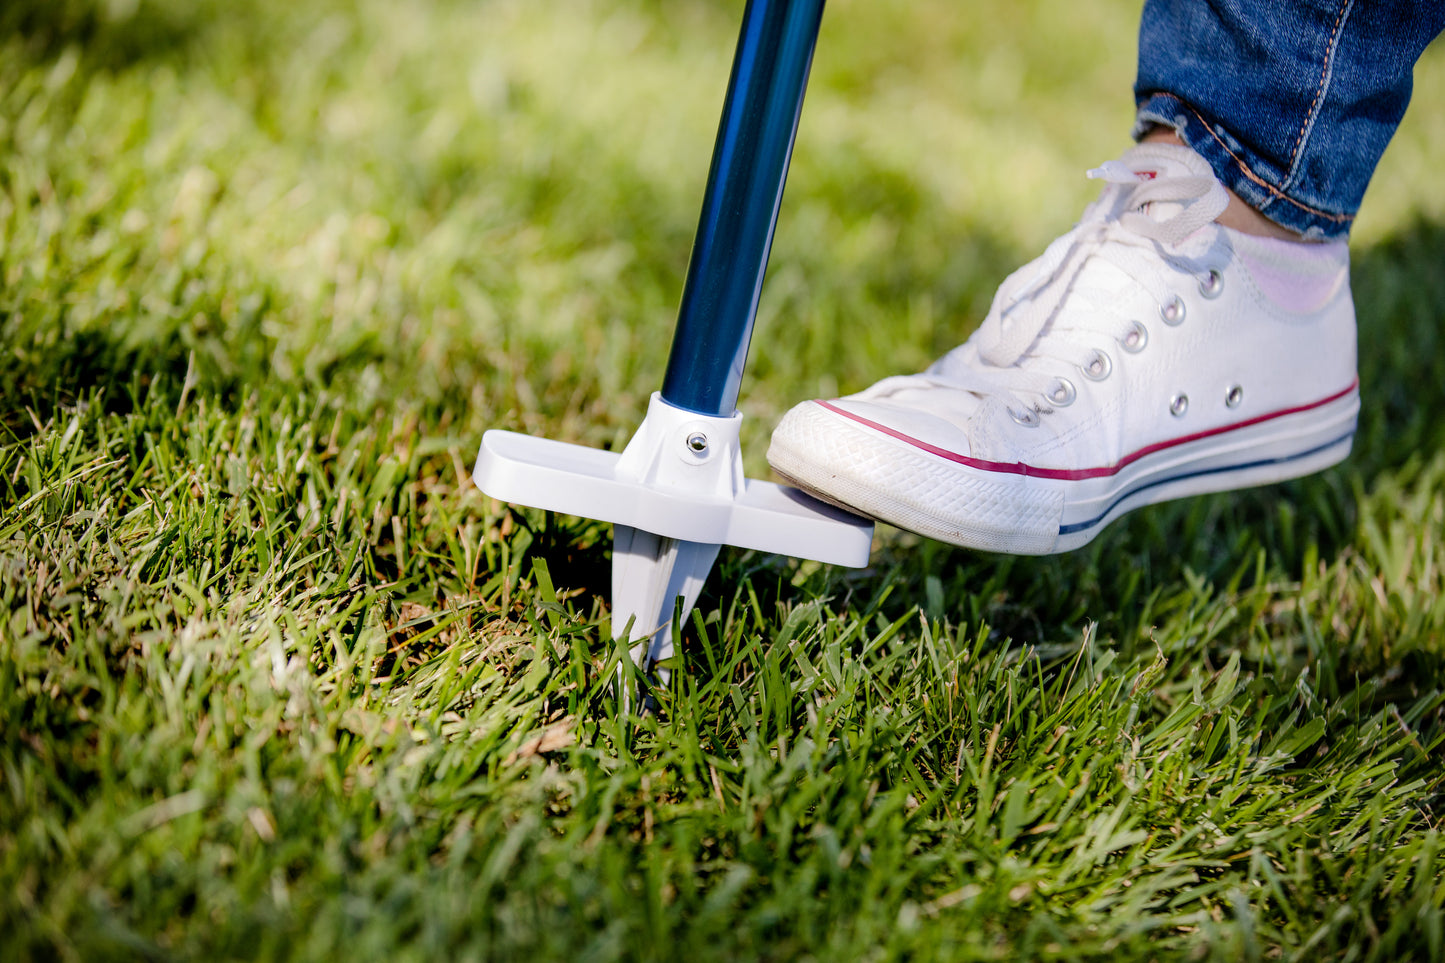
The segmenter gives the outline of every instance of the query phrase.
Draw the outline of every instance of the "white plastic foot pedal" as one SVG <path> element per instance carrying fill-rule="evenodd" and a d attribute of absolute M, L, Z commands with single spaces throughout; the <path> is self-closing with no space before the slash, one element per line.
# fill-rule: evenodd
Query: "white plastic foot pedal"
<path fill-rule="evenodd" d="M 683 615 L 691 609 L 722 544 L 855 567 L 868 564 L 873 523 L 787 487 L 744 477 L 739 439 L 740 413 L 727 418 L 705 416 L 672 406 L 653 393 L 645 420 L 621 454 L 496 430 L 485 432 L 473 478 L 483 492 L 501 500 L 615 523 L 611 626 L 616 639 L 628 631 L 635 659 L 646 668 L 672 655 L 671 623 L 677 598 L 683 598 Z"/>

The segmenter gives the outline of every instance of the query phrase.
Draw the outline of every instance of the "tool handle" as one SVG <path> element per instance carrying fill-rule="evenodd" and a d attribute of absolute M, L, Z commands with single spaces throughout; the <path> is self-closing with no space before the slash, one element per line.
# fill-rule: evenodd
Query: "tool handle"
<path fill-rule="evenodd" d="M 702 414 L 726 417 L 734 412 L 825 0 L 748 0 L 723 110 L 661 395 L 670 404 Z"/>

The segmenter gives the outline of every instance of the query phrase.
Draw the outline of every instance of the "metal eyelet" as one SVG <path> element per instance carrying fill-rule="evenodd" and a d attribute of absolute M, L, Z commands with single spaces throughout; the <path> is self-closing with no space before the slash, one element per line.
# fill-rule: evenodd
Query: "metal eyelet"
<path fill-rule="evenodd" d="M 1006 408 L 1011 418 L 1018 424 L 1024 427 L 1035 428 L 1039 426 L 1041 422 L 1039 414 L 1034 408 L 1026 408 L 1021 412 L 1016 411 L 1011 407 Z"/>
<path fill-rule="evenodd" d="M 1077 398 L 1077 391 L 1073 383 L 1063 378 L 1058 378 L 1053 386 L 1045 395 L 1049 402 L 1057 408 L 1069 407 Z"/>
<path fill-rule="evenodd" d="M 1110 357 L 1101 350 L 1095 350 L 1088 363 L 1079 369 L 1083 376 L 1088 379 L 1096 382 L 1105 380 L 1112 373 L 1112 363 Z"/>
<path fill-rule="evenodd" d="M 1167 325 L 1176 326 L 1180 324 L 1185 320 L 1186 308 L 1182 299 L 1176 295 L 1166 304 L 1160 308 L 1160 314 L 1162 319 Z"/>
<path fill-rule="evenodd" d="M 1123 338 L 1118 339 L 1122 349 L 1127 353 L 1136 354 L 1143 350 L 1148 342 L 1148 329 L 1140 322 L 1136 320 L 1131 322 L 1130 329 Z"/>
<path fill-rule="evenodd" d="M 1199 293 L 1207 299 L 1216 299 L 1224 290 L 1224 279 L 1222 274 L 1219 270 L 1211 268 L 1207 276 L 1199 281 Z"/>
<path fill-rule="evenodd" d="M 1243 395 L 1243 388 L 1239 385 L 1233 385 L 1227 390 L 1225 401 L 1228 408 L 1237 408 L 1242 401 Z"/>
<path fill-rule="evenodd" d="M 1188 406 L 1188 396 L 1182 392 L 1177 394 L 1172 398 L 1169 408 L 1171 415 L 1177 417 L 1181 417 L 1186 413 Z"/>

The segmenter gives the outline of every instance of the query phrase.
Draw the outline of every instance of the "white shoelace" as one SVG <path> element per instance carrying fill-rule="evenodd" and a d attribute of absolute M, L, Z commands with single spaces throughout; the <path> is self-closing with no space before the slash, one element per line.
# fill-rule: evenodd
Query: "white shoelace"
<path fill-rule="evenodd" d="M 1004 395 L 1019 399 L 1059 390 L 1061 366 L 1030 363 L 1036 359 L 1052 359 L 1085 369 L 1095 362 L 1106 339 L 1124 339 L 1135 322 L 1118 312 L 1115 293 L 1076 282 L 1091 259 L 1104 260 L 1138 283 L 1162 305 L 1169 299 L 1165 266 L 1175 271 L 1188 269 L 1161 247 L 1178 245 L 1221 214 L 1229 202 L 1227 190 L 1209 175 L 1174 176 L 1138 172 L 1122 161 L 1110 161 L 1087 173 L 1112 185 L 1086 212 L 1079 225 L 1052 243 L 1040 257 L 1009 277 L 1000 288 L 987 317 L 973 337 L 921 374 L 885 380 L 876 387 L 890 389 L 926 386 L 960 389 L 983 397 Z M 1060 314 L 1066 300 L 1082 300 L 1082 324 L 1076 326 Z"/>

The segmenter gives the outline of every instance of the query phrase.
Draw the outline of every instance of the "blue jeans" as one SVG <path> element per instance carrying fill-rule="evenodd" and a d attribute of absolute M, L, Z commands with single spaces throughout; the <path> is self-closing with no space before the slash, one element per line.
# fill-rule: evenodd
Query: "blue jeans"
<path fill-rule="evenodd" d="M 1376 165 L 1409 104 L 1414 63 L 1445 24 L 1445 2 L 1374 0 L 1147 0 L 1141 21 L 1135 95 L 1138 106 L 1136 136 L 1155 124 L 1173 128 L 1189 146 L 1208 160 L 1223 183 L 1271 220 L 1313 239 L 1346 237 Z"/>

